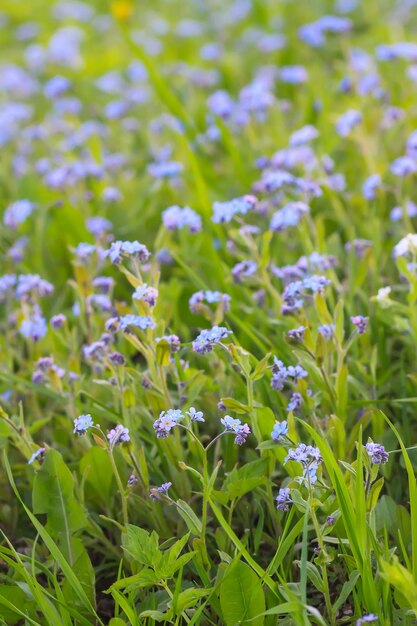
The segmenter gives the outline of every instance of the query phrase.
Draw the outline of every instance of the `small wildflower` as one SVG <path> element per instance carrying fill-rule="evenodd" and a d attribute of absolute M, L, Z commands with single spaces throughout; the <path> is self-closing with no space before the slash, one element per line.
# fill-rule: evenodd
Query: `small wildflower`
<path fill-rule="evenodd" d="M 40 461 L 43 457 L 45 453 L 46 449 L 45 447 L 41 447 L 33 453 L 27 463 L 29 464 L 27 465 L 34 464 L 32 463 L 36 460 L 38 460 Z"/>
<path fill-rule="evenodd" d="M 86 415 L 81 415 L 77 418 L 74 419 L 74 428 L 73 433 L 81 435 L 85 435 L 89 428 L 94 427 L 94 423 L 92 418 L 90 414 L 84 414 Z"/>
<path fill-rule="evenodd" d="M 330 527 L 334 525 L 336 520 L 334 519 L 336 518 L 332 515 L 331 515 L 327 517 L 326 521 L 326 525 Z"/>
<path fill-rule="evenodd" d="M 350 317 L 351 321 L 356 327 L 360 335 L 365 334 L 369 319 L 370 318 L 359 315 L 358 315 Z"/>
<path fill-rule="evenodd" d="M 167 411 L 162 411 L 158 419 L 153 423 L 153 427 L 155 431 L 158 438 L 166 438 L 168 435 L 171 429 L 177 425 L 179 420 L 185 417 L 180 409 L 170 409 Z"/>
<path fill-rule="evenodd" d="M 142 285 L 138 286 L 132 296 L 132 298 L 138 300 L 142 300 L 148 304 L 152 307 L 155 306 L 158 295 L 158 289 L 147 285 L 146 283 Z"/>
<path fill-rule="evenodd" d="M 305 326 L 301 326 L 297 328 L 289 330 L 287 333 L 287 337 L 292 340 L 295 341 L 299 342 L 303 341 L 306 328 Z"/>
<path fill-rule="evenodd" d="M 130 441 L 129 430 L 125 427 L 121 425 L 117 425 L 114 429 L 111 429 L 107 435 L 111 447 L 117 446 L 122 443 Z"/>
<path fill-rule="evenodd" d="M 127 487 L 131 487 L 137 484 L 138 482 L 138 478 L 132 473 L 129 477 L 127 483 Z"/>
<path fill-rule="evenodd" d="M 225 429 L 226 432 L 232 432 L 236 434 L 235 441 L 239 446 L 245 443 L 247 437 L 250 433 L 250 428 L 246 423 L 242 424 L 240 420 L 227 415 L 220 420 Z"/>
<path fill-rule="evenodd" d="M 233 332 L 224 327 L 215 326 L 211 329 L 206 329 L 201 331 L 200 333 L 192 343 L 193 349 L 196 353 L 203 354 L 212 351 L 214 345 L 218 344 L 221 340 L 225 338 Z"/>
<path fill-rule="evenodd" d="M 289 412 L 291 411 L 294 412 L 299 409 L 302 403 L 302 397 L 300 393 L 297 392 L 292 394 L 290 401 L 287 406 L 286 410 Z"/>
<path fill-rule="evenodd" d="M 364 615 L 356 621 L 356 626 L 360 626 L 363 624 L 377 621 L 378 619 L 379 618 L 375 615 L 371 613 L 371 614 Z"/>
<path fill-rule="evenodd" d="M 389 453 L 385 449 L 383 445 L 371 442 L 366 444 L 366 449 L 369 457 L 371 457 L 372 463 L 377 464 L 384 464 L 388 462 L 389 458 Z"/>
<path fill-rule="evenodd" d="M 172 482 L 167 482 L 165 483 L 164 483 L 160 486 L 151 488 L 150 492 L 150 496 L 154 501 L 158 501 L 160 499 L 160 495 L 166 496 L 168 493 L 169 488 L 172 486 Z"/>
<path fill-rule="evenodd" d="M 290 497 L 290 489 L 288 488 L 280 488 L 278 494 L 276 498 L 277 508 L 278 509 L 282 511 L 288 511 L 289 509 L 289 505 L 291 502 L 289 495 Z"/>
<path fill-rule="evenodd" d="M 50 319 L 51 326 L 56 330 L 61 329 L 65 323 L 66 321 L 66 316 L 63 314 L 57 314 Z"/>
<path fill-rule="evenodd" d="M 281 422 L 276 422 L 271 433 L 271 437 L 274 441 L 278 441 L 283 437 L 288 434 L 288 425 L 286 420 L 285 420 Z"/>
<path fill-rule="evenodd" d="M 119 327 L 121 331 L 128 332 L 131 327 L 135 327 L 141 330 L 145 330 L 148 328 L 154 329 L 156 325 L 152 318 L 148 316 L 140 316 L 129 314 L 124 316 L 119 319 Z"/>
<path fill-rule="evenodd" d="M 191 407 L 186 413 L 190 418 L 191 423 L 192 422 L 196 422 L 196 421 L 200 422 L 204 422 L 205 421 L 203 417 L 204 413 L 202 411 L 198 411 L 193 407 Z"/>
<path fill-rule="evenodd" d="M 324 324 L 326 325 L 321 325 L 318 327 L 318 331 L 326 340 L 330 340 L 334 335 L 335 329 L 335 325 L 333 324 Z"/>
<path fill-rule="evenodd" d="M 112 243 L 108 253 L 110 259 L 113 264 L 120 264 L 123 258 L 135 258 L 144 263 L 149 260 L 150 254 L 146 246 L 136 241 L 131 242 L 129 241 L 117 241 Z"/>

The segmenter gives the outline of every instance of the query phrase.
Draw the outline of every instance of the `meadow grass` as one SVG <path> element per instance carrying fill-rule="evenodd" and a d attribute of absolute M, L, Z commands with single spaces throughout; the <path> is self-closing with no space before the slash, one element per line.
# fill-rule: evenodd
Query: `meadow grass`
<path fill-rule="evenodd" d="M 272 625 L 415 624 L 417 619 L 417 420 L 417 239 L 416 228 L 417 120 L 417 5 L 407 0 L 276 1 L 244 0 L 177 2 L 3 0 L 0 13 L 1 258 L 0 293 L 0 624 L 22 626 Z"/>

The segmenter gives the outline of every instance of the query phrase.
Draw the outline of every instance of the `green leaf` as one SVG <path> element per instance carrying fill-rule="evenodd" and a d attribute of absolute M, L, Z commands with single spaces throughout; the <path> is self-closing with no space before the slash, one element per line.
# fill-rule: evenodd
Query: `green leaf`
<path fill-rule="evenodd" d="M 233 412 L 239 414 L 244 414 L 249 412 L 249 407 L 246 405 L 232 398 L 226 397 L 228 398 L 222 398 L 221 402 L 223 403 L 226 408 L 231 410 Z"/>
<path fill-rule="evenodd" d="M 60 453 L 53 449 L 49 449 L 41 468 L 37 473 L 34 481 L 32 497 L 34 514 L 47 514 L 47 527 L 52 536 L 59 539 L 65 547 L 65 553 L 71 565 L 74 564 L 72 541 L 73 534 L 78 530 L 86 526 L 88 522 L 83 508 L 74 496 L 74 479 L 70 471 L 64 462 Z"/>
<path fill-rule="evenodd" d="M 190 532 L 196 535 L 201 535 L 202 525 L 201 521 L 194 512 L 192 508 L 186 502 L 182 500 L 178 500 L 176 503 L 178 512 L 186 523 L 188 528 Z"/>
<path fill-rule="evenodd" d="M 225 572 L 220 588 L 220 602 L 224 619 L 225 626 L 234 626 L 237 624 L 243 624 L 252 619 L 251 623 L 255 626 L 261 626 L 264 622 L 264 618 L 261 614 L 265 611 L 265 598 L 260 579 L 252 569 L 244 563 L 239 561 L 230 565 Z"/>
<path fill-rule="evenodd" d="M 130 524 L 128 524 L 122 539 L 122 546 L 126 553 L 130 555 L 133 559 L 146 566 L 153 567 L 160 561 L 162 554 L 159 548 L 159 539 L 157 534 L 154 530 L 150 533 L 144 529 Z"/>

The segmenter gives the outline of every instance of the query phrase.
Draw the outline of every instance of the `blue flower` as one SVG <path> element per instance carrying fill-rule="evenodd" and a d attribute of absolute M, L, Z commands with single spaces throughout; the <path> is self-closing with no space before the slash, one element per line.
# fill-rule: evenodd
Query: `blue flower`
<path fill-rule="evenodd" d="M 146 283 L 142 285 L 138 286 L 132 296 L 132 298 L 138 300 L 142 300 L 148 304 L 152 307 L 155 306 L 158 295 L 158 289 L 147 285 Z"/>
<path fill-rule="evenodd" d="M 19 200 L 8 206 L 4 212 L 3 219 L 4 224 L 10 228 L 15 229 L 29 217 L 35 208 L 35 204 L 30 201 L 25 199 L 26 200 Z"/>
<path fill-rule="evenodd" d="M 84 414 L 86 415 L 81 415 L 77 418 L 74 419 L 74 428 L 73 432 L 80 435 L 85 435 L 89 428 L 95 427 L 91 414 Z"/>
<path fill-rule="evenodd" d="M 334 335 L 335 329 L 335 325 L 333 324 L 323 324 L 325 325 L 320 325 L 318 328 L 319 333 L 327 340 L 330 340 Z"/>
<path fill-rule="evenodd" d="M 271 433 L 271 437 L 274 441 L 278 441 L 283 437 L 288 434 L 288 426 L 287 421 L 283 420 L 285 421 L 280 422 L 276 422 Z"/>
<path fill-rule="evenodd" d="M 162 218 L 164 226 L 170 230 L 179 230 L 188 227 L 190 233 L 196 233 L 202 230 L 202 221 L 200 216 L 188 206 L 183 208 L 176 206 L 171 206 L 162 212 Z"/>
<path fill-rule="evenodd" d="M 168 435 L 171 429 L 177 425 L 179 420 L 183 418 L 184 416 L 181 410 L 169 409 L 169 410 L 161 412 L 159 418 L 153 423 L 153 427 L 155 431 L 158 438 L 166 438 Z"/>
<path fill-rule="evenodd" d="M 356 327 L 358 331 L 361 335 L 365 333 L 368 324 L 369 318 L 361 315 L 351 316 L 351 321 Z"/>
<path fill-rule="evenodd" d="M 288 511 L 289 509 L 289 504 L 291 503 L 290 494 L 290 489 L 288 488 L 280 488 L 277 497 L 276 496 L 277 509 L 284 511 Z"/>
<path fill-rule="evenodd" d="M 371 613 L 371 614 L 364 615 L 356 621 L 356 626 L 360 626 L 363 624 L 373 622 L 378 620 L 378 616 L 375 615 Z"/>
<path fill-rule="evenodd" d="M 236 264 L 232 269 L 232 275 L 234 282 L 241 282 L 243 277 L 244 278 L 254 275 L 258 268 L 257 262 L 250 260 L 246 260 Z"/>
<path fill-rule="evenodd" d="M 233 332 L 224 327 L 215 326 L 211 329 L 206 329 L 201 331 L 200 333 L 192 343 L 193 349 L 196 353 L 203 354 L 212 351 L 214 345 L 218 344 L 221 340 L 225 338 Z"/>
<path fill-rule="evenodd" d="M 290 401 L 287 406 L 287 410 L 288 412 L 293 411 L 293 412 L 300 408 L 300 407 L 302 403 L 302 397 L 300 393 L 297 392 L 292 394 Z"/>
<path fill-rule="evenodd" d="M 113 429 L 111 429 L 107 435 L 111 447 L 119 445 L 122 443 L 130 441 L 129 430 L 122 425 L 118 425 Z"/>
<path fill-rule="evenodd" d="M 253 210 L 255 207 L 257 202 L 257 198 L 253 196 L 248 195 L 237 198 L 224 202 L 215 202 L 213 206 L 213 217 L 212 219 L 214 223 L 222 223 L 229 222 L 237 215 L 245 215 L 249 210 Z"/>
<path fill-rule="evenodd" d="M 172 482 L 167 482 L 162 484 L 158 487 L 151 488 L 150 492 L 150 496 L 154 501 L 158 501 L 159 500 L 161 495 L 165 495 L 165 497 L 168 493 L 169 488 L 172 486 Z"/>
<path fill-rule="evenodd" d="M 33 342 L 37 342 L 46 335 L 47 331 L 47 324 L 45 318 L 36 311 L 31 314 L 29 318 L 22 321 L 19 328 L 21 334 L 28 339 L 32 340 Z"/>
<path fill-rule="evenodd" d="M 417 172 L 417 163 L 415 159 L 411 157 L 407 156 L 401 156 L 394 160 L 390 167 L 391 172 L 396 176 L 400 177 L 404 177 L 413 174 Z"/>
<path fill-rule="evenodd" d="M 381 178 L 379 174 L 374 174 L 367 178 L 362 187 L 362 192 L 366 200 L 370 200 L 375 199 L 377 190 L 381 185 Z"/>
<path fill-rule="evenodd" d="M 225 432 L 232 432 L 236 434 L 235 440 L 234 440 L 236 444 L 241 445 L 246 442 L 247 437 L 250 433 L 250 429 L 247 423 L 242 424 L 240 420 L 227 415 L 220 420 L 225 429 Z"/>
<path fill-rule="evenodd" d="M 345 137 L 358 125 L 362 122 L 362 114 L 356 110 L 351 109 L 338 118 L 336 125 L 336 129 L 337 133 L 343 137 Z"/>
<path fill-rule="evenodd" d="M 150 256 L 150 254 L 146 246 L 136 241 L 131 242 L 129 241 L 117 241 L 112 243 L 110 248 L 108 251 L 108 256 L 113 264 L 120 264 L 123 258 L 129 258 L 131 257 L 137 259 L 143 263 L 147 262 Z"/>
<path fill-rule="evenodd" d="M 152 318 L 148 316 L 140 316 L 129 314 L 124 316 L 119 319 L 119 327 L 123 332 L 129 331 L 129 327 L 135 327 L 141 330 L 145 330 L 148 328 L 154 329 L 156 325 Z"/>
<path fill-rule="evenodd" d="M 389 457 L 389 453 L 385 449 L 384 447 L 385 446 L 371 442 L 367 443 L 365 447 L 369 457 L 371 457 L 372 463 L 377 464 L 384 464 L 388 462 Z"/>
<path fill-rule="evenodd" d="M 37 460 L 41 460 L 41 459 L 45 453 L 46 449 L 45 447 L 41 447 L 33 453 L 28 461 L 28 465 L 33 464 L 34 461 Z"/>
<path fill-rule="evenodd" d="M 193 407 L 191 407 L 186 413 L 190 418 L 191 423 L 192 422 L 196 422 L 196 421 L 200 422 L 204 422 L 203 413 L 202 411 L 198 411 Z"/>

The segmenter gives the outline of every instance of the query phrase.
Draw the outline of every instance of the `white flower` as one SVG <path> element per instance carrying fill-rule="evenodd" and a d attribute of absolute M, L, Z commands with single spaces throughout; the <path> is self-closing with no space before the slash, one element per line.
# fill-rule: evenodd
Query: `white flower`
<path fill-rule="evenodd" d="M 393 258 L 401 257 L 405 256 L 411 253 L 416 255 L 417 251 L 417 234 L 409 233 L 402 239 L 397 243 L 393 250 Z"/>

